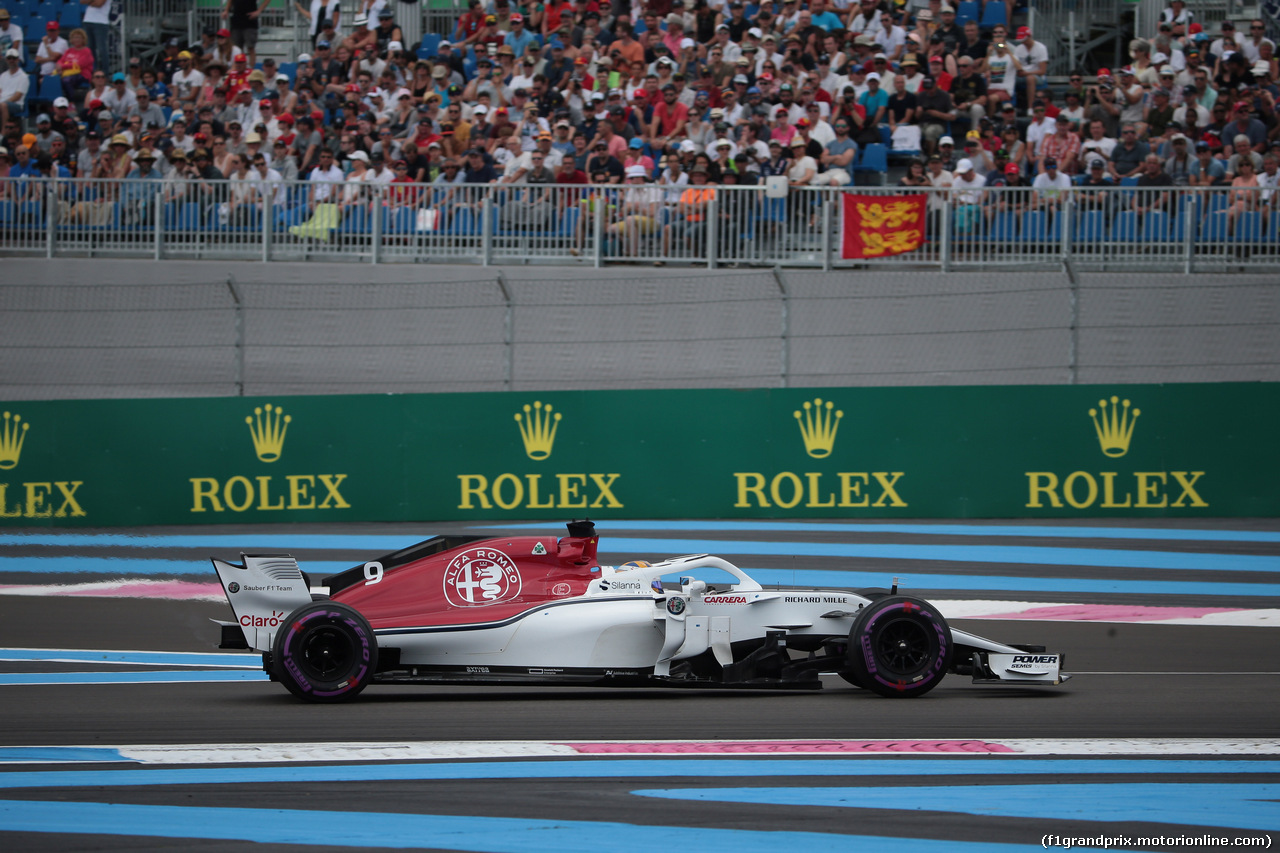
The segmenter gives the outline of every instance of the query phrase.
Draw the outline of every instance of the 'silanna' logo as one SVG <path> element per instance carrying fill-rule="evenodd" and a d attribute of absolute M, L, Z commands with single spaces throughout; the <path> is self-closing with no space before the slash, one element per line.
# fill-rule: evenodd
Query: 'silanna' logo
<path fill-rule="evenodd" d="M 14 468 L 18 463 L 29 425 L 29 423 L 22 422 L 21 417 L 6 411 L 3 415 L 3 426 L 0 430 L 0 469 L 7 470 Z"/>
<path fill-rule="evenodd" d="M 288 426 L 292 419 L 290 415 L 284 415 L 280 407 L 267 404 L 262 407 L 255 407 L 253 416 L 247 416 L 245 420 L 250 432 L 257 457 L 260 461 L 270 463 L 278 460 L 281 456 Z"/>
<path fill-rule="evenodd" d="M 1102 452 L 1109 457 L 1116 458 L 1124 456 L 1128 451 L 1136 420 L 1141 413 L 1136 407 L 1130 411 L 1130 401 L 1126 399 L 1122 401 L 1116 396 L 1111 396 L 1109 411 L 1107 400 L 1100 400 L 1097 409 L 1090 408 L 1088 412 L 1093 421 Z"/>
<path fill-rule="evenodd" d="M 798 423 L 806 451 L 812 458 L 824 458 L 830 455 L 833 449 L 839 423 L 844 414 L 840 409 L 833 412 L 834 402 L 828 401 L 824 404 L 821 398 L 815 398 L 811 405 L 807 400 L 803 405 L 803 414 L 799 409 L 793 413 Z"/>
<path fill-rule="evenodd" d="M 532 406 L 526 403 L 523 407 L 523 415 L 517 412 L 513 417 L 518 424 L 527 456 L 536 461 L 545 460 L 551 455 L 556 433 L 562 414 L 558 412 L 553 413 L 551 404 L 544 405 L 539 401 L 535 401 Z"/>

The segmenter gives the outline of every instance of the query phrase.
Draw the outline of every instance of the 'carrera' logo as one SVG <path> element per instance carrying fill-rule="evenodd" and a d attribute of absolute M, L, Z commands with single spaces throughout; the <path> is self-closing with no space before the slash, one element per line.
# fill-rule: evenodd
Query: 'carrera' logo
<path fill-rule="evenodd" d="M 501 551 L 489 548 L 474 548 L 460 553 L 449 563 L 444 574 L 443 586 L 445 595 L 450 604 L 461 607 L 485 606 L 509 600 L 519 595 L 522 587 L 522 580 L 514 561 Z"/>
<path fill-rule="evenodd" d="M 720 596 L 706 597 L 702 600 L 704 604 L 712 604 L 716 605 L 727 604 L 744 604 L 748 603 L 746 595 L 721 595 Z"/>

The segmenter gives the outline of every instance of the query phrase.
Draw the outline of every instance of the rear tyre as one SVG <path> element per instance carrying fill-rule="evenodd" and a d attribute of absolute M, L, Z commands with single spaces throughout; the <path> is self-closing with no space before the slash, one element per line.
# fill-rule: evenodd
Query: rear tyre
<path fill-rule="evenodd" d="M 949 626 L 934 606 L 920 599 L 891 595 L 876 600 L 862 609 L 850 632 L 848 672 L 840 674 L 849 682 L 887 697 L 902 698 L 920 696 L 937 686 L 950 666 L 954 650 Z"/>
<path fill-rule="evenodd" d="M 273 664 L 276 676 L 295 696 L 311 702 L 333 703 L 353 699 L 371 681 L 377 665 L 377 644 L 371 626 L 356 610 L 347 605 L 323 600 L 301 606 L 287 617 L 273 642 Z"/>

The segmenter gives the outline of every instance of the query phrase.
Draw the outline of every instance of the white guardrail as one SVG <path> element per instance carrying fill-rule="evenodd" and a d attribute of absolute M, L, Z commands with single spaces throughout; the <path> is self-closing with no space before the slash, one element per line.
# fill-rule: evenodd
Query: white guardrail
<path fill-rule="evenodd" d="M 1000 187 L 967 192 L 962 203 L 947 190 L 862 187 L 792 189 L 785 198 L 769 198 L 761 187 L 719 186 L 701 213 L 691 213 L 680 203 L 681 189 L 648 184 L 635 186 L 335 184 L 327 198 L 308 182 L 196 181 L 0 178 L 0 256 L 127 257 L 507 264 L 659 264 L 838 268 L 911 265 L 942 270 L 1009 267 L 1060 268 L 1065 262 L 1086 269 L 1132 268 L 1181 271 L 1260 268 L 1280 261 L 1280 213 L 1275 189 L 1076 187 L 1047 195 L 1033 189 Z M 849 192 L 886 198 L 918 192 L 928 196 L 924 244 L 907 253 L 846 261 L 841 255 L 841 196 Z"/>

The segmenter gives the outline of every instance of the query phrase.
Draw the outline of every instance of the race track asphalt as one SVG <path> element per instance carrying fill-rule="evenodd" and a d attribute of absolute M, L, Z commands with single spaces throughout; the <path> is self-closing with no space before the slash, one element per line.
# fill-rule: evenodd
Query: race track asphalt
<path fill-rule="evenodd" d="M 1060 621 L 1033 607 L 1017 619 L 951 619 L 953 626 L 1006 642 L 1039 643 L 1066 654 L 1073 681 L 1056 688 L 979 687 L 956 675 L 916 701 L 886 700 L 829 677 L 820 693 L 552 688 L 373 686 L 351 705 L 304 705 L 248 668 L 157 667 L 136 652 L 217 653 L 215 619 L 230 618 L 225 602 L 147 597 L 14 594 L 57 585 L 116 582 L 132 559 L 192 568 L 184 575 L 150 572 L 146 578 L 210 582 L 207 556 L 236 557 L 231 541 L 297 536 L 300 557 L 339 566 L 374 556 L 364 539 L 399 541 L 463 528 L 441 525 L 421 533 L 383 525 L 325 530 L 352 540 L 312 540 L 309 528 L 153 530 L 131 540 L 51 534 L 0 536 L 0 709 L 0 846 L 9 850 L 309 850 L 321 847 L 515 851 L 705 849 L 744 851 L 793 849 L 963 851 L 1040 848 L 1047 836 L 1130 838 L 1126 849 L 1238 849 L 1236 837 L 1280 839 L 1280 623 L 1247 619 L 1280 605 L 1280 539 L 1274 522 L 1085 524 L 1081 525 L 957 525 L 957 531 L 855 529 L 819 524 L 741 529 L 711 522 L 681 530 L 600 526 L 602 563 L 688 552 L 679 545 L 718 543 L 754 572 L 828 572 L 833 579 L 928 577 L 923 594 L 940 600 L 1088 604 L 1086 621 Z M 298 761 L 269 751 L 260 759 L 138 758 L 125 746 L 335 744 Z M 460 757 L 406 760 L 339 752 L 352 744 L 454 744 L 481 745 Z M 1159 605 L 1172 617 L 1213 610 L 1203 622 L 1100 621 L 1120 606 Z M 503 750 L 515 742 L 596 744 L 575 755 Z M 1136 844 L 1138 838 L 1181 835 L 1203 843 Z M 644 753 L 618 745 L 635 740 L 659 745 Z M 241 680 L 191 682 L 202 672 Z M 1240 616 L 1242 624 L 1219 624 L 1218 611 Z M 852 543 L 871 550 L 852 557 L 840 549 Z M 972 558 L 940 557 L 935 545 Z M 129 684 L 127 672 L 158 680 Z M 127 651 L 115 661 L 92 652 Z"/>

